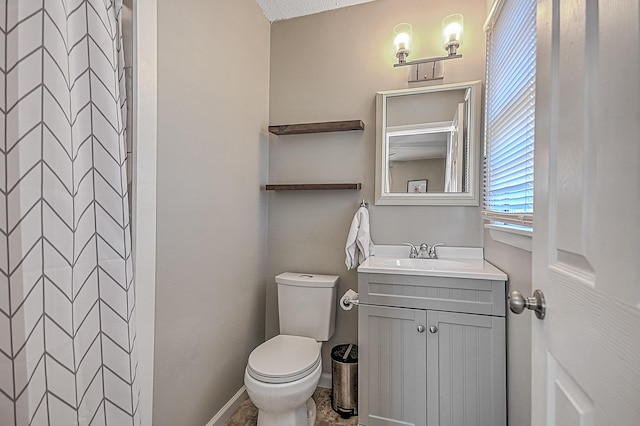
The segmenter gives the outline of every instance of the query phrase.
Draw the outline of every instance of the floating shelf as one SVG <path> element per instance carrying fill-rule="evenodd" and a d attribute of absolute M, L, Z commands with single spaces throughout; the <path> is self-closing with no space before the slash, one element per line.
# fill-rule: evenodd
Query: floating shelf
<path fill-rule="evenodd" d="M 268 127 L 269 132 L 276 135 L 288 135 L 312 133 L 335 132 L 357 130 L 364 130 L 364 122 L 361 120 L 348 120 L 346 121 L 320 122 L 316 123 L 293 124 L 275 125 Z"/>
<path fill-rule="evenodd" d="M 326 183 L 324 184 L 269 184 L 265 186 L 265 190 L 283 191 L 284 190 L 360 190 L 363 184 L 359 183 Z"/>

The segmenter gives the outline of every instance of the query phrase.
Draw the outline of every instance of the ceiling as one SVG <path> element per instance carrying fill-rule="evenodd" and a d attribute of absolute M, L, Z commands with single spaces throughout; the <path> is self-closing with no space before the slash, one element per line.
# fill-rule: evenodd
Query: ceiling
<path fill-rule="evenodd" d="M 272 22 L 307 15 L 313 14 L 325 11 L 349 6 L 369 2 L 375 0 L 256 0 L 258 4 L 262 9 L 266 17 Z"/>

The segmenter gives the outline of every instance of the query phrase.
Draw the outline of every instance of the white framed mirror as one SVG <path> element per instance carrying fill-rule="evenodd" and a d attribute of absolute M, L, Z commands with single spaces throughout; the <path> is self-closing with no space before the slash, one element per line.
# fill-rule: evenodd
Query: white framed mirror
<path fill-rule="evenodd" d="M 479 206 L 479 161 L 480 143 L 481 81 L 470 81 L 461 83 L 378 92 L 376 96 L 377 105 L 376 136 L 376 184 L 375 205 L 446 205 Z"/>

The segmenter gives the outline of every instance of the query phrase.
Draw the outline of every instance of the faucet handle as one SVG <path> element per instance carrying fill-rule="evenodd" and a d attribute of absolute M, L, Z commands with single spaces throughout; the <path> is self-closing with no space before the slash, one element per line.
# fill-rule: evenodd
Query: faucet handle
<path fill-rule="evenodd" d="M 429 257 L 432 258 L 437 259 L 436 247 L 443 246 L 446 244 L 444 243 L 436 243 L 432 245 L 429 250 Z"/>
<path fill-rule="evenodd" d="M 415 245 L 411 243 L 407 242 L 404 242 L 403 245 L 411 246 L 410 247 L 410 252 L 409 257 L 412 258 L 416 258 L 418 254 L 418 251 Z"/>

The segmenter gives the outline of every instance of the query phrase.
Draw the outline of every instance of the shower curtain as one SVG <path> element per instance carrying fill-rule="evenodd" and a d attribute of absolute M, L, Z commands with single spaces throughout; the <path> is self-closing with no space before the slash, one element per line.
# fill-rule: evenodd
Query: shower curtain
<path fill-rule="evenodd" d="M 127 193 L 124 115 L 125 102 L 120 25 L 121 0 L 4 0 L 0 6 L 0 110 L 0 133 L 4 136 L 0 146 L 0 426 L 35 425 L 103 425 L 122 426 L 139 424 L 135 345 L 135 306 Z"/>

